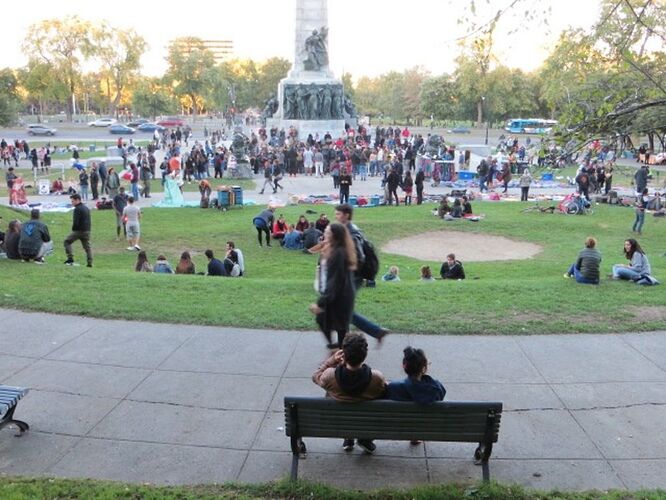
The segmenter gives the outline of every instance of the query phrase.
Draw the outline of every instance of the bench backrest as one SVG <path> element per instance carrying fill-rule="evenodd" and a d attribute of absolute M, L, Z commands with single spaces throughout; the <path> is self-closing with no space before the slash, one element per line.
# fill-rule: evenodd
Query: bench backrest
<path fill-rule="evenodd" d="M 497 442 L 502 408 L 502 402 L 458 402 L 454 401 L 438 402 L 431 405 L 420 405 L 410 402 L 399 402 L 384 400 L 376 400 L 357 403 L 341 403 L 329 398 L 288 397 L 284 397 L 286 428 L 286 435 L 294 437 L 360 437 L 368 439 L 412 440 L 417 439 L 430 441 L 492 443 Z"/>

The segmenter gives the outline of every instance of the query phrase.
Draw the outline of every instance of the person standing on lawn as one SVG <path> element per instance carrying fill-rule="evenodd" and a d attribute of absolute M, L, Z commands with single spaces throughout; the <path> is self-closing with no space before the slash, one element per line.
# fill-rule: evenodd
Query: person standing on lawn
<path fill-rule="evenodd" d="M 63 264 L 72 266 L 74 263 L 72 248 L 72 243 L 78 240 L 80 240 L 87 257 L 87 267 L 92 267 L 93 259 L 92 251 L 90 243 L 91 221 L 90 212 L 86 205 L 82 203 L 80 195 L 76 193 L 70 196 L 71 202 L 74 207 L 72 230 L 64 241 L 64 245 L 67 259 Z"/>

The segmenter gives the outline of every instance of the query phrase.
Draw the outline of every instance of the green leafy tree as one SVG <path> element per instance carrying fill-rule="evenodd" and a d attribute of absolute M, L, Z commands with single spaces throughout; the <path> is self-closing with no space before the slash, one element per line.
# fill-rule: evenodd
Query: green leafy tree
<path fill-rule="evenodd" d="M 132 106 L 135 113 L 144 116 L 148 116 L 154 119 L 160 115 L 166 115 L 174 113 L 178 107 L 178 103 L 172 92 L 170 87 L 157 78 L 148 78 L 141 81 L 136 87 L 132 95 Z"/>
<path fill-rule="evenodd" d="M 140 60 L 147 48 L 146 40 L 133 29 L 119 30 L 114 29 L 106 24 L 95 30 L 92 35 L 95 56 L 101 63 L 101 75 L 104 82 L 104 90 L 108 100 L 108 111 L 109 115 L 115 115 L 123 94 L 131 80 L 137 75 L 140 68 Z"/>
<path fill-rule="evenodd" d="M 404 110 L 403 101 L 405 91 L 404 74 L 394 71 L 382 75 L 378 78 L 379 102 L 379 107 L 383 116 L 391 117 L 394 122 L 402 122 L 406 118 Z"/>
<path fill-rule="evenodd" d="M 380 95 L 378 79 L 375 79 L 367 77 L 361 77 L 358 81 L 355 90 L 355 95 L 354 102 L 358 110 L 360 115 L 366 115 L 373 118 L 383 114 L 379 104 Z"/>
<path fill-rule="evenodd" d="M 353 82 L 353 78 L 350 72 L 343 72 L 341 79 L 343 86 L 345 95 L 347 95 L 353 102 L 355 93 Z"/>
<path fill-rule="evenodd" d="M 0 69 L 0 125 L 5 126 L 9 125 L 15 122 L 17 117 L 17 112 L 20 103 L 18 95 L 18 80 L 14 71 L 9 68 Z"/>
<path fill-rule="evenodd" d="M 259 65 L 258 96 L 257 94 L 258 103 L 263 104 L 272 94 L 276 94 L 279 81 L 287 76 L 287 74 L 291 67 L 291 63 L 286 59 L 277 57 L 273 57 Z"/>
<path fill-rule="evenodd" d="M 204 97 L 207 93 L 207 89 L 213 80 L 215 62 L 214 56 L 210 50 L 206 49 L 201 39 L 193 37 L 183 37 L 173 41 L 169 48 L 167 57 L 168 67 L 165 78 L 171 85 L 175 94 L 181 101 L 182 105 L 196 115 L 204 106 Z"/>
<path fill-rule="evenodd" d="M 88 22 L 75 16 L 62 19 L 53 19 L 45 20 L 30 26 L 22 47 L 24 52 L 32 59 L 37 59 L 51 66 L 68 90 L 67 115 L 70 121 L 74 110 L 77 86 L 81 78 L 80 68 L 82 63 L 92 51 L 91 35 L 94 31 L 93 26 Z"/>
<path fill-rule="evenodd" d="M 25 99 L 30 106 L 35 106 L 40 116 L 55 108 L 58 103 L 65 103 L 69 94 L 67 86 L 61 79 L 57 78 L 57 74 L 53 66 L 49 64 L 36 59 L 29 61 L 27 66 L 19 70 L 19 78 L 20 84 L 25 92 Z"/>
<path fill-rule="evenodd" d="M 458 91 L 454 79 L 449 75 L 446 74 L 425 79 L 421 87 L 420 101 L 421 111 L 425 117 L 432 117 L 437 120 L 449 120 L 458 119 L 460 116 Z"/>
<path fill-rule="evenodd" d="M 420 125 L 424 116 L 421 105 L 421 93 L 423 82 L 428 78 L 429 74 L 424 68 L 418 67 L 404 71 L 403 78 L 403 113 L 408 123 Z"/>

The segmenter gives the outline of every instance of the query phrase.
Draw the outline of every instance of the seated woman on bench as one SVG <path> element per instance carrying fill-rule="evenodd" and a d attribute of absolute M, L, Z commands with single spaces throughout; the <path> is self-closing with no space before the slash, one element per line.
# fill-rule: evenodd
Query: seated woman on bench
<path fill-rule="evenodd" d="M 428 361 L 423 350 L 407 346 L 403 352 L 402 366 L 407 376 L 408 377 L 401 381 L 388 383 L 386 389 L 386 398 L 395 401 L 413 401 L 419 404 L 430 404 L 444 399 L 446 391 L 441 382 L 426 374 L 428 367 Z M 417 440 L 411 440 L 411 444 L 417 445 L 421 442 Z"/>

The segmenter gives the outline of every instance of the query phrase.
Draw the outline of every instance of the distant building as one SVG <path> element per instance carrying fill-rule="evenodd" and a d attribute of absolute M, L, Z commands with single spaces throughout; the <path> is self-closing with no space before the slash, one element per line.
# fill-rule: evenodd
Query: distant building
<path fill-rule="evenodd" d="M 206 49 L 212 53 L 217 64 L 228 60 L 232 58 L 234 53 L 234 45 L 232 40 L 205 40 L 193 39 L 191 43 L 185 40 L 179 39 L 178 42 L 180 48 L 184 51 L 190 51 L 195 47 L 200 47 L 200 43 Z"/>

